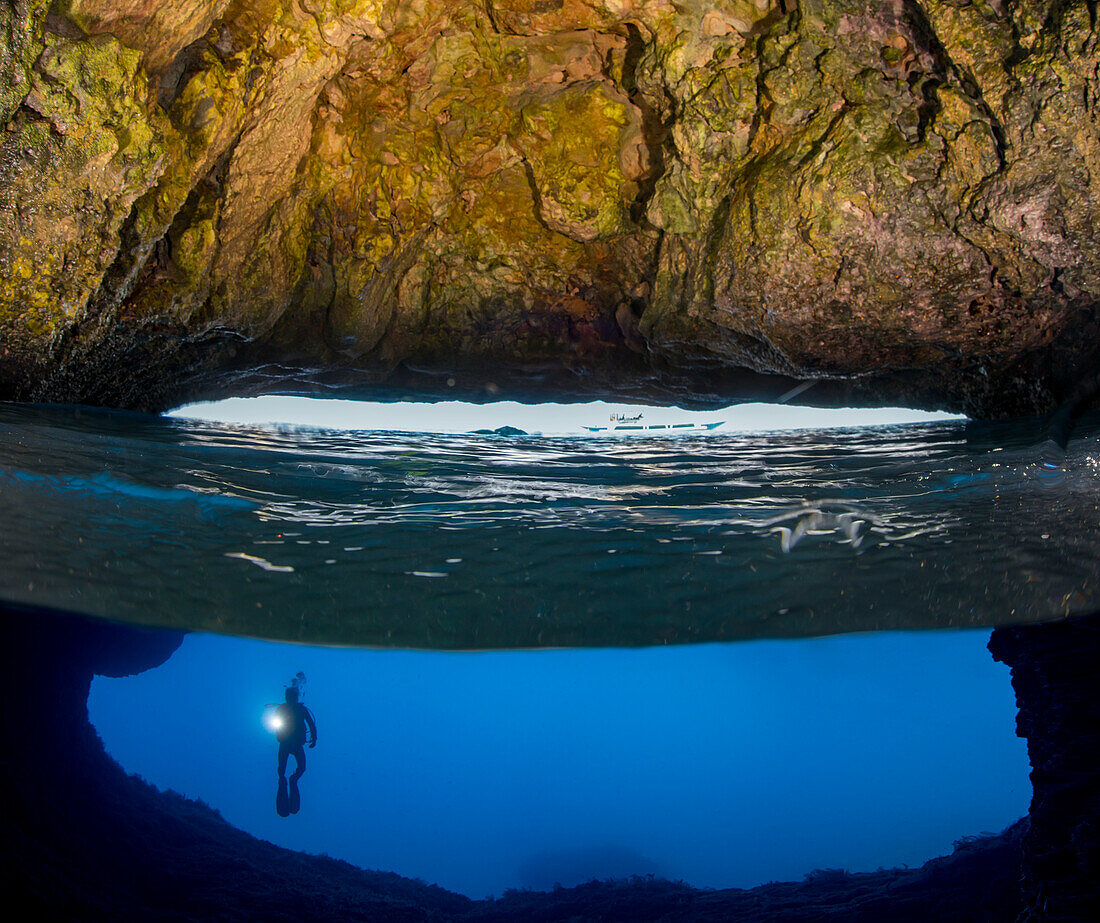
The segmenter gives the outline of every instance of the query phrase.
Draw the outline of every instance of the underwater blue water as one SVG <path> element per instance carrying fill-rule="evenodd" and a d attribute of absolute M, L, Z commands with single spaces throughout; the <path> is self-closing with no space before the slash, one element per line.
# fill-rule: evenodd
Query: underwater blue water
<path fill-rule="evenodd" d="M 648 648 L 470 653 L 358 650 L 313 647 L 195 634 L 160 668 L 126 679 L 96 678 L 89 699 L 89 716 L 116 760 L 154 784 L 205 800 L 236 826 L 279 845 L 339 857 L 365 868 L 394 871 L 479 898 L 521 886 L 544 890 L 598 878 L 654 874 L 704 887 L 749 887 L 773 880 L 799 880 L 813 869 L 918 866 L 966 836 L 999 831 L 1026 813 L 1031 794 L 1025 742 L 1015 736 L 1015 703 L 1007 667 L 994 662 L 985 647 L 988 631 L 934 631 Z M 283 819 L 274 812 L 276 743 L 260 718 L 299 669 L 307 675 L 305 701 L 317 717 L 318 746 L 307 754 L 300 814 Z"/>

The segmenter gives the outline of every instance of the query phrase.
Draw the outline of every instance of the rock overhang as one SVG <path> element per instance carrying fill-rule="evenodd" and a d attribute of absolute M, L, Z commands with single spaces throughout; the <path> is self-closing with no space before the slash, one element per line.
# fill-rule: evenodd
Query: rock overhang
<path fill-rule="evenodd" d="M 515 0 L 478 4 L 376 0 L 149 2 L 145 0 L 39 0 L 4 11 L 0 216 L 0 395 L 160 409 L 197 397 L 289 390 L 360 396 L 579 398 L 602 396 L 706 406 L 751 399 L 776 400 L 802 382 L 816 382 L 805 398 L 825 405 L 898 403 L 989 416 L 1036 415 L 1092 393 L 1100 340 L 1095 291 L 1100 286 L 1096 34 L 1087 4 L 908 2 L 889 6 L 836 0 L 725 0 L 669 4 L 666 0 Z"/>

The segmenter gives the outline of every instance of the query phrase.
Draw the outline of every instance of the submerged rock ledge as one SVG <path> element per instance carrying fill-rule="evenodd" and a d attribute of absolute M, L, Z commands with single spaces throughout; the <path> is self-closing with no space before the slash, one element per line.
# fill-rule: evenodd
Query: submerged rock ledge
<path fill-rule="evenodd" d="M 380 397 L 638 398 L 706 406 L 741 399 L 777 400 L 802 381 L 817 382 L 802 399 L 826 405 L 899 403 L 990 416 L 1031 415 L 1095 393 L 1100 283 L 1100 82 L 1094 7 L 1082 0 L 904 0 L 886 4 L 839 0 L 418 0 L 21 0 L 0 5 L 0 399 L 96 403 L 154 411 L 195 398 L 277 390 Z"/>

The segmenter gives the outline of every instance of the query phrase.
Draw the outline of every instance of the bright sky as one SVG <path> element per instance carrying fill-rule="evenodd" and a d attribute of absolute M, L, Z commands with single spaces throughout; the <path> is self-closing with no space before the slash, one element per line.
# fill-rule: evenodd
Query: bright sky
<path fill-rule="evenodd" d="M 365 868 L 394 871 L 477 897 L 527 885 L 539 889 L 604 877 L 652 873 L 706 887 L 748 887 L 771 880 L 798 880 L 816 867 L 865 871 L 923 861 L 950 852 L 955 838 L 1001 829 L 1026 813 L 1031 793 L 1025 742 L 1015 736 L 1015 703 L 1008 670 L 987 652 L 988 631 L 859 634 L 809 640 L 615 650 L 563 650 L 464 654 L 315 648 L 193 633 L 163 667 L 131 678 L 93 680 L 88 711 L 109 752 L 130 772 L 211 804 L 232 824 L 279 845 L 343 858 Z M 316 714 L 320 738 L 301 783 L 302 813 L 283 819 L 274 812 L 276 742 L 260 721 L 266 704 L 282 701 L 284 686 L 299 669 L 308 675 L 305 702 Z"/>
<path fill-rule="evenodd" d="M 824 409 L 791 405 L 743 404 L 712 412 L 692 412 L 677 408 L 595 402 L 580 404 L 547 404 L 527 405 L 514 402 L 500 402 L 480 405 L 460 402 L 418 403 L 377 403 L 276 396 L 253 398 L 233 398 L 217 402 L 186 405 L 171 412 L 170 416 L 243 424 L 294 424 L 330 428 L 455 433 L 512 426 L 530 433 L 550 435 L 583 435 L 582 426 L 606 425 L 612 413 L 643 414 L 645 423 L 726 421 L 715 433 L 761 430 L 862 426 L 963 419 L 956 415 L 899 408 L 865 409 Z"/>

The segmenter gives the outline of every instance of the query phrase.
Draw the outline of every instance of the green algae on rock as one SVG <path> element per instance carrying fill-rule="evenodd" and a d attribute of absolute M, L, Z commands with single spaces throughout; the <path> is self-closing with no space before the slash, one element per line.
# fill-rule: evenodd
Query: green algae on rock
<path fill-rule="evenodd" d="M 1042 413 L 1063 402 L 1097 365 L 1100 175 L 1096 28 L 1087 2 L 907 0 L 894 6 L 837 0 L 514 0 L 473 6 L 452 0 L 207 0 L 197 3 L 134 0 L 22 1 L 0 5 L 0 120 L 0 396 L 159 409 L 195 396 L 340 386 L 346 394 L 619 396 L 702 403 L 777 397 L 801 379 L 820 382 L 807 396 L 826 404 L 900 402 L 988 416 Z"/>

